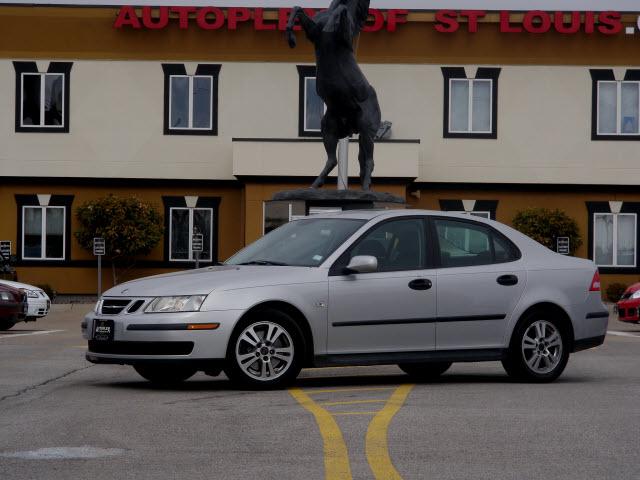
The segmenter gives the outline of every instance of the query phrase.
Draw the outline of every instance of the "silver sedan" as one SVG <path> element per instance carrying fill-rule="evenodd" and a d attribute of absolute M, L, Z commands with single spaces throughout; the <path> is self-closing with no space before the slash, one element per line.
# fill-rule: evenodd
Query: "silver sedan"
<path fill-rule="evenodd" d="M 245 248 L 220 266 L 145 278 L 119 285 L 106 292 L 81 326 L 88 343 L 87 360 L 96 363 L 132 365 L 145 379 L 162 384 L 184 381 L 200 370 L 215 377 L 224 369 L 228 377 L 247 386 L 270 388 L 290 384 L 304 367 L 397 364 L 408 374 L 428 381 L 444 373 L 454 362 L 501 361 L 508 375 L 535 383 L 555 380 L 565 368 L 570 353 L 598 346 L 605 338 L 608 313 L 601 300 L 598 270 L 591 261 L 557 254 L 511 228 L 495 221 L 455 214 L 415 210 L 357 211 L 299 219 L 283 226 Z"/>

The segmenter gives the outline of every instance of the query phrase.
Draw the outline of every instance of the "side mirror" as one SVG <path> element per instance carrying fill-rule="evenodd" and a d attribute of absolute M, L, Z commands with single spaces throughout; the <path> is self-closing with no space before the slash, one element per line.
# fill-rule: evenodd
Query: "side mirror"
<path fill-rule="evenodd" d="M 356 256 L 351 259 L 348 265 L 345 269 L 345 274 L 364 273 L 371 273 L 377 271 L 378 267 L 378 262 L 376 256 L 365 255 L 360 256 Z"/>

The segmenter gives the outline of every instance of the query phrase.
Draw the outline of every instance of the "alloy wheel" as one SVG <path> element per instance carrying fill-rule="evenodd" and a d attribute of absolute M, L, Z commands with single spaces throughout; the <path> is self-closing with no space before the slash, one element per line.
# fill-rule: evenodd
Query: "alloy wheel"
<path fill-rule="evenodd" d="M 280 325 L 266 321 L 261 321 L 250 325 L 242 331 L 236 343 L 235 350 L 236 361 L 241 370 L 251 378 L 260 381 L 272 381 L 284 375 L 290 367 L 294 358 L 294 345 L 291 335 Z"/>
<path fill-rule="evenodd" d="M 553 371 L 561 362 L 563 350 L 563 343 L 561 334 L 557 327 L 545 320 L 537 320 L 530 325 L 525 332 L 522 338 L 521 349 L 525 362 L 530 370 L 537 374 L 547 374 Z"/>

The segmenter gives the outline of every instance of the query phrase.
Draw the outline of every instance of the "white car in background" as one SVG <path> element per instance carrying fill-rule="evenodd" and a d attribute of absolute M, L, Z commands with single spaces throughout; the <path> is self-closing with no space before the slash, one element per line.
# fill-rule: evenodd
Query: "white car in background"
<path fill-rule="evenodd" d="M 25 322 L 35 321 L 40 318 L 44 317 L 50 312 L 51 301 L 48 295 L 40 288 L 31 285 L 13 281 L 5 280 L 0 280 L 0 284 L 9 286 L 23 291 L 27 296 L 28 310 L 26 314 Z"/>

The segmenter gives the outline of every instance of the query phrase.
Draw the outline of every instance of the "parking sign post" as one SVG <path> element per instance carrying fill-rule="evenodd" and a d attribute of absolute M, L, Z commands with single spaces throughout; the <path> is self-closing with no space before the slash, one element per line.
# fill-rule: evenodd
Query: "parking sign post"
<path fill-rule="evenodd" d="M 97 289 L 98 299 L 101 295 L 102 289 L 102 256 L 105 255 L 105 238 L 93 238 L 93 255 L 97 256 L 98 272 L 98 291 Z"/>
<path fill-rule="evenodd" d="M 203 234 L 193 234 L 192 239 L 192 250 L 195 257 L 196 265 L 196 269 L 200 268 L 199 267 L 199 263 L 200 255 L 203 250 Z"/>

